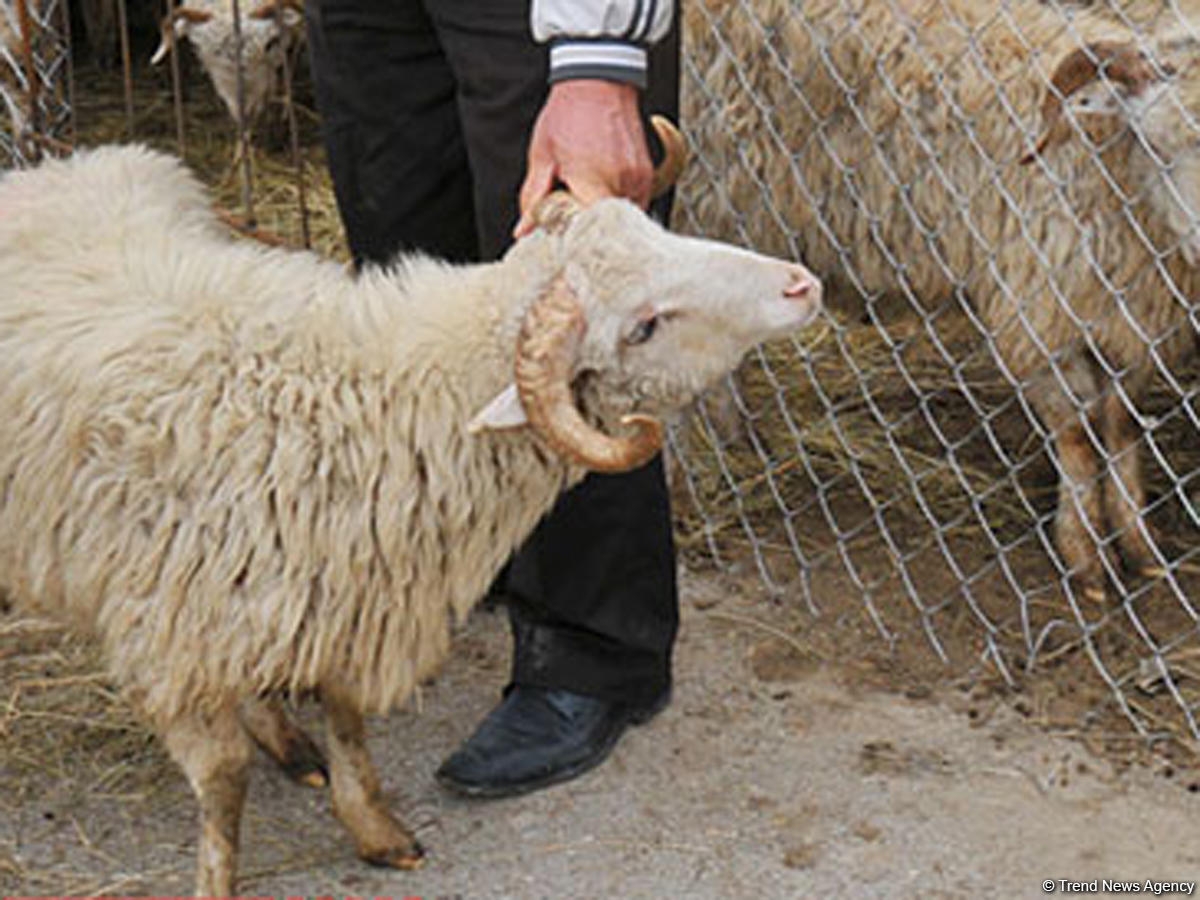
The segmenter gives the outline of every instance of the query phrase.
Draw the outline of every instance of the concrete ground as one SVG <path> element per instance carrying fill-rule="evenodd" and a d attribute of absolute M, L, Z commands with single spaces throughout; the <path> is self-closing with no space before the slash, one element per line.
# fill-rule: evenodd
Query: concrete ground
<path fill-rule="evenodd" d="M 684 577 L 684 623 L 678 650 L 675 701 L 658 719 L 629 733 L 605 766 L 569 784 L 517 799 L 472 803 L 445 794 L 431 774 L 494 701 L 506 674 L 508 643 L 504 617 L 480 612 L 467 624 L 452 664 L 413 709 L 372 724 L 372 747 L 388 791 L 430 853 L 421 872 L 380 871 L 361 864 L 331 816 L 325 793 L 292 786 L 264 760 L 256 769 L 243 833 L 242 894 L 446 898 L 742 898 L 842 897 L 953 898 L 1045 896 L 1043 883 L 1108 879 L 1194 882 L 1200 874 L 1200 785 L 1140 768 L 1119 772 L 1078 743 L 1044 734 L 1002 703 L 985 716 L 966 716 L 963 696 L 953 689 L 904 693 L 861 686 L 851 671 L 806 657 L 802 638 L 777 632 L 772 606 L 720 579 Z M 0 822 L 0 894 L 181 894 L 190 889 L 196 811 L 185 783 L 151 744 L 144 765 L 162 767 L 162 785 L 152 790 L 98 790 L 66 773 L 29 788 L 13 815 Z"/>

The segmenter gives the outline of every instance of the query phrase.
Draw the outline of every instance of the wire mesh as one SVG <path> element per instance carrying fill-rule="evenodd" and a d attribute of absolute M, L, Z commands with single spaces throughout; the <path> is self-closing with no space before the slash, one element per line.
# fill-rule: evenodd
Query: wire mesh
<path fill-rule="evenodd" d="M 37 160 L 46 144 L 69 140 L 71 127 L 70 26 L 66 0 L 0 0 L 0 113 L 0 167 L 11 167 Z"/>
<path fill-rule="evenodd" d="M 684 114 L 696 158 L 681 195 L 683 228 L 803 259 L 826 278 L 827 310 L 820 325 L 793 340 L 761 349 L 672 439 L 695 534 L 719 563 L 749 557 L 769 587 L 801 593 L 814 612 L 829 604 L 828 586 L 850 584 L 878 633 L 892 645 L 919 639 L 944 661 L 993 668 L 1011 682 L 1069 658 L 1076 677 L 1100 679 L 1107 708 L 1118 709 L 1146 737 L 1200 738 L 1200 638 L 1196 610 L 1200 450 L 1195 357 L 1199 191 L 1200 36 L 1184 3 L 1159 0 L 1095 3 L 959 0 L 697 0 L 684 4 Z"/>

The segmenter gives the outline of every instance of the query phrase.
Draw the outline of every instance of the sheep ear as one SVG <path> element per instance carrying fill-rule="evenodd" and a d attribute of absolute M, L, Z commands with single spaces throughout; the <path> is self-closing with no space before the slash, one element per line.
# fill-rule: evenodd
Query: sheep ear
<path fill-rule="evenodd" d="M 481 410 L 472 418 L 468 425 L 468 432 L 474 434 L 486 431 L 513 429 L 525 426 L 528 421 L 515 384 L 511 384 L 498 394 Z"/>

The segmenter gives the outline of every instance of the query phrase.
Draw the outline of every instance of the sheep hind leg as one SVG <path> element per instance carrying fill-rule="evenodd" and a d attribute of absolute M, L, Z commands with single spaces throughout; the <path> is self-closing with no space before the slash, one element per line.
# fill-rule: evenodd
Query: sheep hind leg
<path fill-rule="evenodd" d="M 322 701 L 326 715 L 330 781 L 334 814 L 355 839 L 359 857 L 370 864 L 406 870 L 416 869 L 423 863 L 424 851 L 411 833 L 387 809 L 381 794 L 378 776 L 365 746 L 363 717 L 353 705 L 344 701 L 337 691 L 322 689 Z"/>
<path fill-rule="evenodd" d="M 228 897 L 234 895 L 236 876 L 239 828 L 248 779 L 248 765 L 253 753 L 253 745 L 241 724 L 234 708 L 230 706 L 211 717 L 194 716 L 175 721 L 163 731 L 163 739 L 171 756 L 184 771 L 197 798 L 201 814 L 201 828 L 197 854 L 196 897 Z"/>
<path fill-rule="evenodd" d="M 1106 596 L 1106 582 L 1102 540 L 1103 530 L 1099 457 L 1095 445 L 1102 439 L 1098 436 L 1093 440 L 1088 418 L 1095 410 L 1100 399 L 1100 391 L 1093 365 L 1081 351 L 1064 353 L 1051 367 L 1043 371 L 1029 383 L 1030 400 L 1043 424 L 1053 433 L 1059 473 L 1058 505 L 1055 521 L 1055 544 L 1069 575 L 1072 584 L 1089 602 L 1102 603 Z"/>
<path fill-rule="evenodd" d="M 1163 570 L 1154 533 L 1143 517 L 1146 501 L 1140 455 L 1138 446 L 1142 431 L 1121 395 L 1114 392 L 1104 398 L 1100 412 L 1101 427 L 1109 455 L 1108 478 L 1104 494 L 1105 512 L 1115 532 L 1124 561 L 1130 569 L 1148 577 L 1162 576 Z"/>
<path fill-rule="evenodd" d="M 281 698 L 271 695 L 244 701 L 239 710 L 241 721 L 257 745 L 273 759 L 290 779 L 308 787 L 321 788 L 329 785 L 328 772 L 324 756 L 313 741 L 290 716 Z"/>
<path fill-rule="evenodd" d="M 1102 604 L 1106 596 L 1104 566 L 1100 558 L 1104 547 L 1098 542 L 1102 536 L 1100 473 L 1096 454 L 1086 427 L 1081 424 L 1072 424 L 1058 432 L 1056 442 L 1061 472 L 1055 531 L 1056 543 L 1071 574 L 1072 580 L 1089 601 Z"/>

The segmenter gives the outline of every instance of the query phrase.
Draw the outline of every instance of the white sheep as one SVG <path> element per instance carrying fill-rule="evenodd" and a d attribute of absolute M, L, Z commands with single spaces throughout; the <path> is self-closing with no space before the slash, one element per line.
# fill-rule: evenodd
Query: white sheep
<path fill-rule="evenodd" d="M 1113 537 L 1132 569 L 1154 574 L 1164 561 L 1141 514 L 1146 502 L 1137 449 L 1142 430 L 1134 405 L 1156 370 L 1165 372 L 1193 343 L 1190 299 L 1200 293 L 1195 257 L 1200 248 L 1200 147 L 1195 129 L 1200 101 L 1196 38 L 1178 35 L 1141 43 L 1109 15 L 1077 10 L 1070 18 L 1033 0 L 804 0 L 748 0 L 744 5 L 699 0 L 685 6 L 685 37 L 697 69 L 685 98 L 684 118 L 692 125 L 696 155 L 719 177 L 686 192 L 696 219 L 715 235 L 746 235 L 759 249 L 781 251 L 795 241 L 807 261 L 830 274 L 839 270 L 866 295 L 901 294 L 922 311 L 971 300 L 973 319 L 990 342 L 1002 367 L 1053 435 L 1061 474 L 1055 543 L 1075 584 L 1093 601 L 1104 598 L 1106 575 L 1117 573 L 1103 552 Z M 1031 154 L 1044 117 L 1048 134 L 1041 157 Z M 1151 120 L 1174 137 L 1165 141 L 1149 132 Z M 1088 87 L 1061 110 L 1063 94 Z"/>
<path fill-rule="evenodd" d="M 160 43 L 151 60 L 152 64 L 160 64 L 181 37 L 188 39 L 240 133 L 251 128 L 281 91 L 284 60 L 303 39 L 302 4 L 297 0 L 244 0 L 238 5 L 241 40 L 240 62 L 243 75 L 243 104 L 239 109 L 238 94 L 239 55 L 231 0 L 184 0 L 162 22 Z"/>
<path fill-rule="evenodd" d="M 644 462 L 662 440 L 658 416 L 680 408 L 757 342 L 804 325 L 819 306 L 820 284 L 805 268 L 718 243 L 668 234 L 626 201 L 606 200 L 584 210 L 560 193 L 539 207 L 540 228 L 495 264 L 456 267 L 412 255 L 353 279 L 338 263 L 227 238 L 195 181 L 173 160 L 140 148 L 105 148 L 8 176 L 0 185 L 0 578 L 16 604 L 72 623 L 98 638 L 113 679 L 161 736 L 193 785 L 202 813 L 196 893 L 225 896 L 234 891 L 237 836 L 252 736 L 286 727 L 273 698 L 317 692 L 325 709 L 332 806 L 366 860 L 403 869 L 420 864 L 422 849 L 385 807 L 363 740 L 362 716 L 395 708 L 446 658 L 452 630 L 558 495 L 590 469 L 617 470 Z"/>

